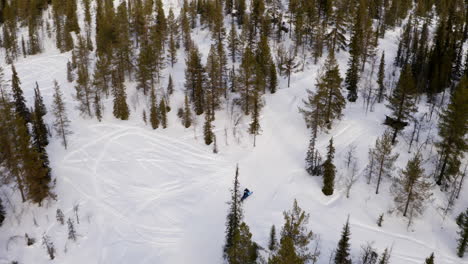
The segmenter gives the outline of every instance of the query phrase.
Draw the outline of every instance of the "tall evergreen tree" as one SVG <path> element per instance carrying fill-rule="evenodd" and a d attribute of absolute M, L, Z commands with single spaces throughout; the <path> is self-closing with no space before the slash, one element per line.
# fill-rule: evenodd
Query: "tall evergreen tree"
<path fill-rule="evenodd" d="M 187 95 L 186 93 L 184 100 L 184 107 L 183 111 L 182 122 L 185 128 L 187 128 L 191 126 L 192 122 L 192 113 L 190 103 Z"/>
<path fill-rule="evenodd" d="M 1 199 L 0 200 L 0 227 L 1 227 L 6 217 L 6 213 Z"/>
<path fill-rule="evenodd" d="M 381 60 L 379 66 L 379 68 L 377 76 L 378 91 L 377 98 L 377 102 L 380 103 L 383 101 L 385 93 L 385 86 L 384 82 L 385 76 L 385 54 L 386 53 L 382 52 Z"/>
<path fill-rule="evenodd" d="M 213 141 L 214 134 L 213 134 L 210 114 L 211 113 L 207 112 L 205 114 L 205 121 L 203 129 L 204 131 L 204 140 L 206 145 L 210 145 Z"/>
<path fill-rule="evenodd" d="M 335 150 L 335 149 L 333 145 L 333 138 L 331 138 L 329 142 L 329 144 L 327 148 L 328 152 L 327 153 L 327 158 L 324 163 L 323 166 L 323 185 L 322 192 L 326 195 L 328 196 L 333 194 L 334 190 L 334 183 L 336 171 L 335 164 L 334 166 L 333 161 Z"/>
<path fill-rule="evenodd" d="M 159 110 L 161 125 L 163 129 L 167 128 L 167 109 L 166 104 L 164 98 L 162 98 L 159 105 Z"/>
<path fill-rule="evenodd" d="M 233 245 L 229 249 L 227 253 L 227 259 L 229 264 L 255 264 L 258 256 L 257 249 L 258 251 L 258 247 L 256 243 L 252 241 L 252 236 L 246 223 L 242 222 L 236 230 L 235 230 L 233 238 Z"/>
<path fill-rule="evenodd" d="M 374 149 L 370 153 L 369 157 L 370 161 L 370 164 L 373 164 L 372 169 L 368 172 L 370 173 L 368 181 L 370 182 L 371 178 L 377 177 L 376 195 L 379 193 L 379 188 L 381 183 L 382 177 L 387 176 L 389 177 L 394 169 L 394 163 L 399 155 L 397 154 L 392 155 L 392 150 L 391 135 L 389 131 L 385 131 L 383 135 L 379 138 L 376 141 Z"/>
<path fill-rule="evenodd" d="M 154 88 L 151 89 L 150 100 L 150 122 L 153 129 L 157 129 L 159 126 L 160 121 L 159 118 L 159 114 L 157 104 L 156 93 Z"/>
<path fill-rule="evenodd" d="M 317 91 L 318 103 L 321 105 L 324 122 L 327 126 L 328 129 L 331 129 L 331 124 L 334 119 L 339 119 L 342 115 L 342 111 L 346 103 L 344 98 L 341 92 L 341 85 L 342 79 L 340 76 L 339 69 L 333 54 L 331 51 L 327 60 L 325 63 L 325 73 L 319 77 L 317 84 Z"/>
<path fill-rule="evenodd" d="M 435 264 L 435 260 L 434 253 L 430 253 L 432 254 L 427 258 L 426 259 L 424 264 Z"/>
<path fill-rule="evenodd" d="M 63 95 L 57 82 L 54 79 L 54 88 L 53 103 L 53 107 L 52 111 L 55 118 L 53 125 L 57 135 L 61 138 L 62 143 L 66 150 L 68 144 L 67 137 L 72 133 L 70 130 L 70 121 L 67 116 L 65 105 L 65 103 L 63 99 Z"/>
<path fill-rule="evenodd" d="M 350 244 L 349 239 L 350 241 L 350 236 L 349 217 L 346 223 L 343 228 L 340 240 L 339 240 L 337 249 L 336 250 L 334 261 L 335 264 L 350 264 L 352 263 L 350 253 Z"/>
<path fill-rule="evenodd" d="M 466 253 L 468 249 L 468 209 L 464 212 L 463 212 L 457 217 L 456 222 L 459 227 L 459 229 L 458 233 L 459 237 L 457 241 L 458 242 L 457 249 L 457 255 L 461 258 L 463 258 L 465 252 Z"/>
<path fill-rule="evenodd" d="M 239 169 L 237 165 L 232 189 L 231 190 L 231 201 L 227 204 L 229 204 L 229 209 L 227 217 L 226 226 L 226 239 L 224 247 L 224 257 L 227 258 L 229 254 L 229 252 L 233 246 L 235 241 L 234 241 L 236 233 L 239 229 L 243 217 L 242 204 L 240 200 L 241 198 L 240 184 L 238 179 L 239 175 Z"/>
<path fill-rule="evenodd" d="M 421 162 L 422 162 L 420 154 L 416 154 L 413 158 L 408 161 L 405 169 L 401 171 L 399 178 L 395 178 L 391 188 L 391 191 L 394 196 L 394 201 L 397 209 L 404 217 L 408 217 L 410 223 L 412 222 L 412 218 L 422 213 L 424 209 L 425 204 L 432 194 L 430 192 L 432 185 L 428 180 L 424 174 L 424 170 L 421 166 Z"/>
<path fill-rule="evenodd" d="M 114 95 L 113 106 L 113 113 L 115 117 L 120 119 L 123 120 L 128 120 L 130 113 L 126 100 L 126 95 L 125 86 L 123 82 L 124 81 L 118 81 L 115 85 L 114 89 L 113 90 Z"/>
<path fill-rule="evenodd" d="M 268 249 L 271 251 L 275 251 L 277 248 L 278 244 L 276 236 L 276 230 L 274 225 L 272 225 L 270 232 L 270 236 L 268 245 Z"/>
<path fill-rule="evenodd" d="M 260 132 L 260 119 L 259 121 L 260 116 L 260 112 L 262 104 L 260 100 L 260 96 L 257 90 L 254 91 L 253 102 L 253 107 L 251 115 L 252 115 L 252 120 L 249 126 L 249 133 L 253 135 L 254 137 L 254 148 L 256 144 L 256 137 Z"/>
<path fill-rule="evenodd" d="M 13 64 L 12 67 L 12 75 L 11 86 L 12 88 L 15 107 L 16 112 L 26 123 L 31 121 L 31 115 L 26 105 L 24 95 L 23 97 L 23 92 L 20 86 L 21 82 L 16 71 L 16 69 Z"/>
<path fill-rule="evenodd" d="M 439 165 L 436 182 L 439 185 L 452 181 L 452 179 L 458 172 L 460 164 L 460 161 L 468 149 L 468 145 L 465 137 L 468 130 L 468 115 L 466 114 L 468 111 L 468 76 L 464 76 L 451 97 L 451 101 L 446 109 L 441 112 L 438 126 L 439 130 L 440 141 L 436 142 L 436 145 L 439 156 Z"/>
<path fill-rule="evenodd" d="M 299 207 L 295 199 L 292 210 L 283 213 L 285 221 L 285 223 L 282 229 L 280 242 L 278 250 L 272 255 L 268 261 L 269 264 L 280 264 L 287 263 L 302 264 L 309 263 L 309 261 L 316 261 L 317 255 L 310 253 L 308 246 L 314 238 L 313 233 L 306 228 L 309 220 L 309 215 Z"/>
<path fill-rule="evenodd" d="M 204 88 L 205 78 L 205 70 L 201 62 L 201 56 L 199 52 L 197 47 L 193 46 L 190 50 L 186 61 L 185 80 L 185 87 L 190 96 L 190 97 L 194 104 L 195 113 L 198 115 L 202 114 L 204 112 L 205 102 L 205 92 Z"/>

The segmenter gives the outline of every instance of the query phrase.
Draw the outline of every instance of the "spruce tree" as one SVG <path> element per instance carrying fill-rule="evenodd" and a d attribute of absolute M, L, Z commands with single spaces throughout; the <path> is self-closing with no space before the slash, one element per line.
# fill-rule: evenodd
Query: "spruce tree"
<path fill-rule="evenodd" d="M 333 161 L 335 150 L 335 149 L 333 145 L 333 138 L 331 138 L 329 142 L 329 144 L 327 148 L 328 152 L 327 153 L 327 158 L 324 163 L 323 166 L 323 185 L 322 192 L 326 195 L 328 196 L 333 194 L 334 190 L 334 183 L 336 171 L 335 164 L 334 166 Z"/>
<path fill-rule="evenodd" d="M 464 76 L 452 95 L 450 103 L 445 110 L 441 113 L 438 126 L 439 130 L 440 141 L 436 142 L 436 145 L 439 157 L 439 167 L 437 173 L 437 177 L 436 181 L 438 185 L 441 185 L 451 181 L 450 179 L 458 173 L 460 162 L 464 154 L 468 149 L 468 144 L 465 137 L 468 130 L 468 115 L 466 114 L 468 111 L 468 76 Z"/>
<path fill-rule="evenodd" d="M 182 122 L 185 128 L 187 128 L 191 126 L 192 122 L 192 115 L 190 103 L 188 97 L 186 93 L 184 100 L 184 107 L 183 111 Z"/>
<path fill-rule="evenodd" d="M 378 91 L 377 98 L 377 102 L 380 103 L 383 101 L 385 93 L 385 86 L 384 82 L 385 76 L 385 52 L 382 52 L 381 60 L 379 66 L 379 68 L 377 76 Z"/>
<path fill-rule="evenodd" d="M 268 261 L 269 264 L 280 264 L 287 263 L 302 264 L 309 263 L 309 261 L 316 261 L 317 255 L 312 254 L 309 250 L 308 246 L 314 238 L 313 232 L 307 229 L 309 219 L 309 215 L 299 207 L 297 202 L 295 199 L 292 210 L 283 213 L 285 222 L 281 232 L 281 236 L 278 250 L 272 255 Z"/>
<path fill-rule="evenodd" d="M 276 236 L 276 232 L 275 227 L 273 224 L 270 231 L 269 243 L 268 244 L 268 249 L 271 251 L 275 251 L 277 248 L 278 244 Z"/>
<path fill-rule="evenodd" d="M 52 111 L 55 118 L 53 125 L 57 136 L 61 138 L 62 144 L 66 149 L 68 144 L 67 137 L 72 133 L 69 129 L 70 125 L 70 121 L 67 116 L 66 112 L 65 103 L 63 99 L 63 95 L 57 82 L 54 79 L 54 88 L 53 103 L 53 107 Z"/>
<path fill-rule="evenodd" d="M 338 119 L 342 116 L 342 112 L 344 108 L 346 103 L 344 98 L 341 92 L 341 85 L 342 79 L 340 76 L 339 70 L 335 60 L 333 52 L 330 52 L 327 60 L 325 63 L 325 73 L 319 77 L 317 84 L 317 92 L 318 102 L 322 107 L 322 114 L 326 125 L 328 129 L 331 129 L 331 124 L 334 119 Z"/>
<path fill-rule="evenodd" d="M 203 129 L 204 133 L 204 140 L 206 145 L 210 145 L 213 141 L 213 133 L 212 129 L 211 118 L 209 112 L 206 112 L 205 115 L 205 121 Z"/>
<path fill-rule="evenodd" d="M 1 227 L 6 217 L 6 213 L 1 199 L 0 197 L 0 227 Z"/>
<path fill-rule="evenodd" d="M 389 259 L 390 261 L 391 252 L 387 249 L 389 248 L 385 248 L 385 249 L 378 262 L 378 264 L 390 264 L 390 263 Z"/>
<path fill-rule="evenodd" d="M 235 230 L 233 238 L 233 245 L 229 249 L 227 253 L 227 259 L 229 264 L 255 264 L 258 256 L 257 249 L 258 251 L 258 247 L 256 243 L 252 241 L 252 236 L 246 223 L 242 222 L 236 230 Z"/>
<path fill-rule="evenodd" d="M 172 75 L 169 75 L 167 89 L 167 93 L 170 95 L 172 95 L 174 91 L 174 87 L 172 77 Z"/>
<path fill-rule="evenodd" d="M 259 121 L 261 106 L 260 96 L 257 90 L 254 91 L 253 105 L 253 109 L 251 115 L 252 120 L 249 126 L 249 133 L 253 135 L 254 137 L 254 142 L 253 144 L 255 148 L 256 142 L 256 136 L 259 135 L 260 131 L 260 119 Z"/>
<path fill-rule="evenodd" d="M 336 250 L 334 261 L 335 264 L 350 264 L 352 263 L 350 253 L 350 244 L 349 239 L 350 241 L 350 236 L 349 217 L 346 223 L 343 228 L 340 240 L 339 240 L 337 249 Z"/>
<path fill-rule="evenodd" d="M 70 61 L 68 61 L 67 64 L 67 78 L 68 82 L 73 82 L 74 78 L 72 66 Z"/>
<path fill-rule="evenodd" d="M 236 63 L 236 57 L 238 56 L 239 52 L 240 41 L 238 36 L 236 27 L 235 23 L 232 22 L 231 25 L 231 29 L 228 38 L 228 54 L 231 58 L 232 63 Z"/>
<path fill-rule="evenodd" d="M 250 46 L 246 46 L 243 55 L 241 64 L 238 71 L 237 80 L 241 96 L 241 101 L 242 107 L 244 114 L 248 115 L 251 111 L 254 92 L 256 80 L 256 74 L 257 70 L 255 57 Z"/>
<path fill-rule="evenodd" d="M 123 120 L 128 120 L 130 114 L 128 106 L 126 100 L 126 95 L 125 86 L 123 82 L 118 81 L 116 85 L 113 90 L 114 94 L 113 107 L 113 113 L 115 117 L 120 119 Z"/>
<path fill-rule="evenodd" d="M 368 181 L 370 182 L 371 179 L 377 177 L 376 195 L 377 193 L 378 195 L 381 182 L 384 176 L 390 177 L 390 176 L 394 169 L 394 164 L 399 155 L 397 154 L 392 155 L 392 151 L 393 147 L 391 141 L 391 134 L 389 131 L 385 131 L 383 135 L 379 138 L 376 141 L 374 149 L 370 151 L 369 159 L 371 164 L 373 164 L 372 168 L 369 172 L 369 176 Z"/>
<path fill-rule="evenodd" d="M 412 218 L 419 215 L 423 212 L 425 204 L 432 194 L 430 192 L 432 185 L 424 174 L 424 170 L 421 166 L 422 161 L 420 153 L 416 155 L 408 161 L 405 169 L 401 171 L 399 178 L 395 178 L 391 188 L 391 191 L 394 196 L 394 200 L 397 210 L 405 217 L 409 217 L 409 223 L 411 223 Z"/>
<path fill-rule="evenodd" d="M 163 129 L 167 128 L 167 108 L 165 102 L 166 101 L 162 98 L 160 102 L 159 106 L 160 122 Z"/>
<path fill-rule="evenodd" d="M 159 110 L 157 106 L 157 102 L 155 90 L 154 88 L 151 89 L 150 100 L 150 122 L 153 129 L 157 129 L 159 126 Z"/>
<path fill-rule="evenodd" d="M 392 129 L 393 127 L 392 144 L 396 143 L 396 138 L 398 133 L 404 126 L 404 122 L 411 118 L 412 114 L 417 110 L 415 102 L 416 89 L 413 77 L 409 66 L 405 66 L 402 71 L 397 85 L 389 99 L 389 103 L 387 106 L 392 112 L 392 117 L 395 121 L 391 125 Z"/>
<path fill-rule="evenodd" d="M 468 207 L 465 212 L 463 212 L 457 217 L 456 222 L 459 227 L 459 229 L 458 233 L 459 237 L 457 241 L 458 242 L 457 249 L 457 255 L 461 258 L 463 258 L 465 253 L 468 249 Z"/>
<path fill-rule="evenodd" d="M 12 67 L 12 76 L 11 85 L 13 93 L 13 96 L 15 108 L 16 113 L 23 119 L 25 123 L 27 123 L 31 121 L 31 115 L 26 105 L 26 101 L 23 95 L 23 92 L 20 86 L 21 82 L 19 78 L 15 68 L 13 64 Z"/>
<path fill-rule="evenodd" d="M 185 86 L 186 90 L 189 94 L 191 99 L 194 104 L 195 113 L 198 115 L 202 114 L 204 112 L 205 102 L 205 91 L 204 87 L 205 81 L 205 70 L 201 62 L 201 56 L 199 52 L 197 47 L 193 46 L 190 50 L 186 61 L 185 80 Z"/>
<path fill-rule="evenodd" d="M 224 247 L 224 257 L 227 258 L 229 254 L 229 252 L 233 246 L 235 241 L 234 241 L 236 233 L 238 230 L 242 221 L 243 215 L 242 207 L 241 206 L 242 204 L 240 200 L 241 198 L 241 193 L 239 179 L 238 180 L 239 174 L 239 169 L 237 165 L 232 189 L 231 190 L 231 201 L 227 204 L 229 204 L 229 209 L 227 217 L 226 226 L 226 239 Z"/>
<path fill-rule="evenodd" d="M 424 264 L 435 264 L 435 260 L 434 253 L 430 253 L 432 254 L 427 258 L 426 259 Z"/>

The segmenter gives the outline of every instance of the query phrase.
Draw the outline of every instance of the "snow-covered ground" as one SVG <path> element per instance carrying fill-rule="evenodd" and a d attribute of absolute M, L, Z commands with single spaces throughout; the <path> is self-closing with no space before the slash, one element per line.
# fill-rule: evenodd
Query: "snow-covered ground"
<path fill-rule="evenodd" d="M 278 231 L 284 222 L 282 212 L 291 208 L 294 198 L 310 216 L 309 228 L 321 238 L 321 255 L 318 264 L 327 263 L 331 252 L 336 246 L 343 225 L 350 216 L 352 252 L 357 259 L 362 244 L 372 240 L 381 253 L 385 247 L 392 247 L 391 264 L 423 263 L 425 258 L 435 251 L 437 264 L 468 263 L 468 259 L 456 258 L 456 227 L 453 216 L 468 206 L 468 193 L 466 185 L 453 213 L 444 218 L 437 208 L 443 202 L 443 194 L 434 188 L 435 200 L 429 204 L 425 213 L 409 229 L 404 218 L 386 213 L 383 228 L 376 225 L 377 217 L 391 208 L 392 199 L 388 191 L 390 180 L 384 180 L 381 194 L 374 195 L 374 185 L 366 185 L 363 175 L 351 191 L 351 196 L 348 200 L 338 178 L 334 196 L 326 197 L 321 192 L 322 181 L 320 177 L 311 177 L 304 171 L 304 159 L 309 140 L 309 133 L 298 110 L 306 96 L 306 89 L 314 87 L 318 65 L 307 65 L 305 71 L 293 74 L 290 88 L 286 88 L 286 80 L 281 80 L 279 92 L 265 95 L 266 106 L 262 110 L 261 124 L 262 132 L 257 138 L 256 148 L 252 146 L 253 140 L 246 130 L 250 118 L 244 116 L 235 136 L 230 110 L 218 111 L 215 125 L 219 154 L 212 154 L 212 147 L 203 143 L 201 116 L 195 128 L 184 129 L 176 116 L 177 108 L 182 105 L 183 74 L 184 62 L 182 51 L 176 67 L 165 70 L 172 73 L 177 90 L 171 101 L 168 129 L 153 130 L 142 122 L 141 114 L 146 102 L 142 95 L 136 92 L 133 83 L 128 83 L 128 101 L 131 111 L 130 121 L 115 120 L 112 115 L 112 98 L 106 101 L 105 117 L 102 122 L 80 117 L 73 98 L 74 86 L 66 81 L 66 64 L 71 54 L 61 54 L 51 48 L 47 52 L 15 62 L 28 103 L 32 103 L 34 84 L 37 80 L 49 111 L 52 100 L 53 80 L 57 79 L 65 95 L 73 132 L 68 149 L 64 150 L 57 138 L 53 138 L 48 148 L 58 201 L 51 201 L 42 207 L 21 204 L 17 192 L 6 203 L 8 216 L 0 231 L 0 263 L 10 263 L 15 260 L 21 263 L 221 263 L 228 198 L 236 166 L 239 163 L 241 188 L 247 187 L 255 193 L 244 204 L 245 220 L 253 234 L 253 240 L 266 248 L 270 226 L 275 223 Z M 343 119 L 335 123 L 334 128 L 327 133 L 322 132 L 318 140 L 319 150 L 324 154 L 329 138 L 333 136 L 336 149 L 335 163 L 341 176 L 345 175 L 344 155 L 348 146 L 354 143 L 361 175 L 367 162 L 367 151 L 386 128 L 381 124 L 387 111 L 383 104 L 376 106 L 374 111 L 365 114 L 361 101 L 347 105 Z M 74 221 L 78 236 L 76 243 L 67 239 L 67 225 L 61 226 L 54 218 L 58 208 Z M 388 35 L 381 44 L 387 55 L 387 65 L 391 65 L 395 53 L 397 33 Z M 40 241 L 43 234 L 49 235 L 57 250 L 57 258 L 50 261 Z M 197 29 L 193 35 L 206 59 L 209 47 L 209 34 Z M 396 165 L 402 169 L 410 156 L 407 144 L 401 136 L 396 151 L 401 153 Z M 343 77 L 345 72 L 347 55 L 342 53 L 337 55 Z M 25 233 L 37 240 L 34 245 L 27 247 L 24 240 Z M 10 196 L 11 190 L 3 188 L 2 197 Z M 7 77 L 11 76 L 9 68 L 2 62 Z M 52 117 L 50 111 L 45 119 L 51 125 Z M 79 225 L 74 211 L 78 205 Z"/>

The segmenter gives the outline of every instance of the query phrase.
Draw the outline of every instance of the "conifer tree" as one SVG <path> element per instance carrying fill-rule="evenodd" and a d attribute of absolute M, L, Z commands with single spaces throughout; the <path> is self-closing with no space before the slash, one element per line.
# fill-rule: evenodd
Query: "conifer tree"
<path fill-rule="evenodd" d="M 124 0 L 117 8 L 117 14 L 115 20 L 115 32 L 116 30 L 115 44 L 114 46 L 117 71 L 121 77 L 126 73 L 130 76 L 132 71 L 132 65 L 133 51 L 132 44 L 130 36 L 130 28 L 128 15 L 127 5 Z"/>
<path fill-rule="evenodd" d="M 434 258 L 434 253 L 430 253 L 432 254 L 427 258 L 426 259 L 424 264 L 435 264 L 435 260 L 434 262 L 435 256 Z"/>
<path fill-rule="evenodd" d="M 275 251 L 277 248 L 278 244 L 276 236 L 276 232 L 275 227 L 273 224 L 270 231 L 270 236 L 268 245 L 268 249 L 271 251 Z"/>
<path fill-rule="evenodd" d="M 101 98 L 99 90 L 95 90 L 94 93 L 94 98 L 93 103 L 94 109 L 94 113 L 98 121 L 101 122 L 102 118 L 102 111 L 103 109 L 101 105 Z"/>
<path fill-rule="evenodd" d="M 157 104 L 157 102 L 155 90 L 154 88 L 151 89 L 150 100 L 150 122 L 153 129 L 157 129 L 159 126 L 159 114 Z"/>
<path fill-rule="evenodd" d="M 69 129 L 70 125 L 70 121 L 67 116 L 66 112 L 65 103 L 63 100 L 63 95 L 57 82 L 54 79 L 54 86 L 53 105 L 53 109 L 52 111 L 55 118 L 53 125 L 56 133 L 61 139 L 63 145 L 66 149 L 68 144 L 67 137 L 72 133 Z"/>
<path fill-rule="evenodd" d="M 191 126 L 192 122 L 192 116 L 190 104 L 187 94 L 185 94 L 184 103 L 184 108 L 183 113 L 182 122 L 185 128 L 187 128 Z"/>
<path fill-rule="evenodd" d="M 440 141 L 436 142 L 436 145 L 439 157 L 439 167 L 437 173 L 437 177 L 436 181 L 438 185 L 441 185 L 451 181 L 451 180 L 458 172 L 461 160 L 468 148 L 468 144 L 465 139 L 468 129 L 468 117 L 466 113 L 468 112 L 468 76 L 464 76 L 457 87 L 451 97 L 451 101 L 446 109 L 441 112 L 438 126 L 439 130 Z"/>
<path fill-rule="evenodd" d="M 332 17 L 328 21 L 329 26 L 331 29 L 325 37 L 328 43 L 328 48 L 330 52 L 338 52 L 342 50 L 346 50 L 347 44 L 347 40 L 345 36 L 346 32 L 346 25 L 344 16 L 344 12 L 343 8 L 337 8 L 333 13 Z"/>
<path fill-rule="evenodd" d="M 309 252 L 308 246 L 314 238 L 313 233 L 306 228 L 309 220 L 309 215 L 299 207 L 295 199 L 292 210 L 283 213 L 285 222 L 281 232 L 281 237 L 278 250 L 272 255 L 268 261 L 269 264 L 274 264 L 293 263 L 302 264 L 309 263 L 309 261 L 315 261 L 318 256 Z"/>
<path fill-rule="evenodd" d="M 210 114 L 211 113 L 207 112 L 205 114 L 205 121 L 203 129 L 204 131 L 204 140 L 206 145 L 210 145 L 213 141 L 213 134 L 211 120 Z"/>
<path fill-rule="evenodd" d="M 6 217 L 6 213 L 1 199 L 0 200 L 0 227 L 1 227 Z"/>
<path fill-rule="evenodd" d="M 235 230 L 233 238 L 233 245 L 229 249 L 227 253 L 227 259 L 229 264 L 255 264 L 258 256 L 257 249 L 258 251 L 258 247 L 256 243 L 252 241 L 252 236 L 246 223 L 242 222 L 236 230 Z"/>
<path fill-rule="evenodd" d="M 350 241 L 350 236 L 349 217 L 346 223 L 343 228 L 340 240 L 339 240 L 337 249 L 336 250 L 334 261 L 335 264 L 350 264 L 352 263 L 350 253 L 350 244 L 349 239 Z"/>
<path fill-rule="evenodd" d="M 253 102 L 253 109 L 251 114 L 252 116 L 252 120 L 249 126 L 249 133 L 253 135 L 254 137 L 254 148 L 256 144 L 256 136 L 259 135 L 260 131 L 260 119 L 259 121 L 261 106 L 260 96 L 257 90 L 254 91 Z"/>
<path fill-rule="evenodd" d="M 327 148 L 328 152 L 327 153 L 327 158 L 324 163 L 323 166 L 323 185 L 322 192 L 326 195 L 328 196 L 333 194 L 334 190 L 334 184 L 336 169 L 334 163 L 333 165 L 333 161 L 335 150 L 335 149 L 333 145 L 333 138 L 331 138 L 329 142 L 329 144 Z"/>
<path fill-rule="evenodd" d="M 371 163 L 375 164 L 373 169 L 369 171 L 370 175 L 368 182 L 372 177 L 377 177 L 377 181 L 376 194 L 378 194 L 381 181 L 383 176 L 390 176 L 390 175 L 394 169 L 394 163 L 399 155 L 397 154 L 392 155 L 392 151 L 391 134 L 389 131 L 385 131 L 381 137 L 376 140 L 375 147 L 370 153 L 369 158 Z"/>
<path fill-rule="evenodd" d="M 167 92 L 168 95 L 172 95 L 174 90 L 173 80 L 172 79 L 172 75 L 170 74 L 168 79 Z"/>
<path fill-rule="evenodd" d="M 401 171 L 399 178 L 395 178 L 391 188 L 391 191 L 394 196 L 394 201 L 397 209 L 404 217 L 408 217 L 410 223 L 412 222 L 412 218 L 419 215 L 423 212 L 425 204 L 432 194 L 430 192 L 432 185 L 428 180 L 424 174 L 424 170 L 421 166 L 422 161 L 420 154 L 417 154 L 408 161 L 405 169 Z"/>
<path fill-rule="evenodd" d="M 197 47 L 193 46 L 190 50 L 186 61 L 185 80 L 185 87 L 190 96 L 191 99 L 194 104 L 195 114 L 199 115 L 203 113 L 205 104 L 205 92 L 203 87 L 205 82 L 205 70 L 201 62 L 201 56 L 199 52 Z"/>
<path fill-rule="evenodd" d="M 327 60 L 325 64 L 325 73 L 319 77 L 317 84 L 317 92 L 318 102 L 322 107 L 322 114 L 324 119 L 324 123 L 326 124 L 328 129 L 331 129 L 331 124 L 334 119 L 339 119 L 342 115 L 342 111 L 346 103 L 344 98 L 341 92 L 341 85 L 342 79 L 340 76 L 338 65 L 336 63 L 333 52 L 330 52 Z"/>
<path fill-rule="evenodd" d="M 238 79 L 238 83 L 241 96 L 241 101 L 242 107 L 244 114 L 248 115 L 251 111 L 254 92 L 256 79 L 256 73 L 257 71 L 255 58 L 251 48 L 247 45 L 243 54 L 242 60 L 237 77 Z"/>
<path fill-rule="evenodd" d="M 126 100 L 126 95 L 125 86 L 123 82 L 124 81 L 117 81 L 113 90 L 114 95 L 113 106 L 113 113 L 115 117 L 120 119 L 123 120 L 128 120 L 130 114 L 128 106 Z"/>
<path fill-rule="evenodd" d="M 383 101 L 385 93 L 385 87 L 384 83 L 385 73 L 385 52 L 382 52 L 381 60 L 379 66 L 379 68 L 377 76 L 378 91 L 377 98 L 377 102 L 380 103 Z"/>
<path fill-rule="evenodd" d="M 457 217 L 456 222 L 459 227 L 459 229 L 458 233 L 459 237 L 457 241 L 458 242 L 457 249 L 457 255 L 461 258 L 463 258 L 465 252 L 466 253 L 468 249 L 468 209 L 464 212 L 463 212 Z"/>
<path fill-rule="evenodd" d="M 79 102 L 79 107 L 80 113 L 89 116 L 87 117 L 92 117 L 91 105 L 92 101 L 92 94 L 89 74 L 87 66 L 83 65 L 78 65 L 78 75 L 75 87 L 76 93 L 76 97 Z"/>
<path fill-rule="evenodd" d="M 229 209 L 227 217 L 226 226 L 226 239 L 224 247 L 224 257 L 227 258 L 231 249 L 234 244 L 235 235 L 239 228 L 242 221 L 243 215 L 240 198 L 241 200 L 241 193 L 239 179 L 238 180 L 239 173 L 239 169 L 237 165 L 232 189 L 231 190 L 231 201 L 227 204 L 229 204 Z"/>
<path fill-rule="evenodd" d="M 153 80 L 153 76 L 152 63 L 154 59 L 154 50 L 149 40 L 146 31 L 141 39 L 140 50 L 137 61 L 137 70 L 136 74 L 137 82 L 137 88 L 142 89 L 144 94 L 146 95 L 148 90 L 150 90 L 153 85 L 154 81 Z"/>
<path fill-rule="evenodd" d="M 72 66 L 70 61 L 68 61 L 67 64 L 67 78 L 68 82 L 73 82 L 74 78 Z"/>
<path fill-rule="evenodd" d="M 167 108 L 165 102 L 166 101 L 162 98 L 160 102 L 159 106 L 160 122 L 163 129 L 167 128 Z"/>
<path fill-rule="evenodd" d="M 239 52 L 240 41 L 238 35 L 235 23 L 233 21 L 231 24 L 231 29 L 229 33 L 228 40 L 228 54 L 231 58 L 232 63 L 236 63 L 236 57 L 238 56 Z"/>
<path fill-rule="evenodd" d="M 31 115 L 26 105 L 24 95 L 23 97 L 23 92 L 20 86 L 21 82 L 19 78 L 15 68 L 13 64 L 12 66 L 12 76 L 11 85 L 13 93 L 15 108 L 16 113 L 21 116 L 21 117 L 26 123 L 31 121 Z"/>
<path fill-rule="evenodd" d="M 276 67 L 273 62 L 268 69 L 270 69 L 269 74 L 269 76 L 268 81 L 269 79 L 268 87 L 271 94 L 275 93 L 277 89 L 278 83 Z"/>
<path fill-rule="evenodd" d="M 396 143 L 396 138 L 399 131 L 403 128 L 401 124 L 407 121 L 411 116 L 417 109 L 415 103 L 416 89 L 413 77 L 409 66 L 405 66 L 402 71 L 397 85 L 389 99 L 389 103 L 387 106 L 392 112 L 392 116 L 395 121 L 392 126 L 393 130 L 392 140 L 392 144 Z"/>

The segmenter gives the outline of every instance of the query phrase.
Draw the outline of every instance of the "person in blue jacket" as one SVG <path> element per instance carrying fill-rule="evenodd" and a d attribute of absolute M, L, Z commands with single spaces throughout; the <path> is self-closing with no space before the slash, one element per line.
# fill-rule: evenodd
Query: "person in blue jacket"
<path fill-rule="evenodd" d="M 244 191 L 244 193 L 241 199 L 241 201 L 242 201 L 247 198 L 247 197 L 251 195 L 251 193 L 249 189 L 247 188 L 245 188 Z"/>

